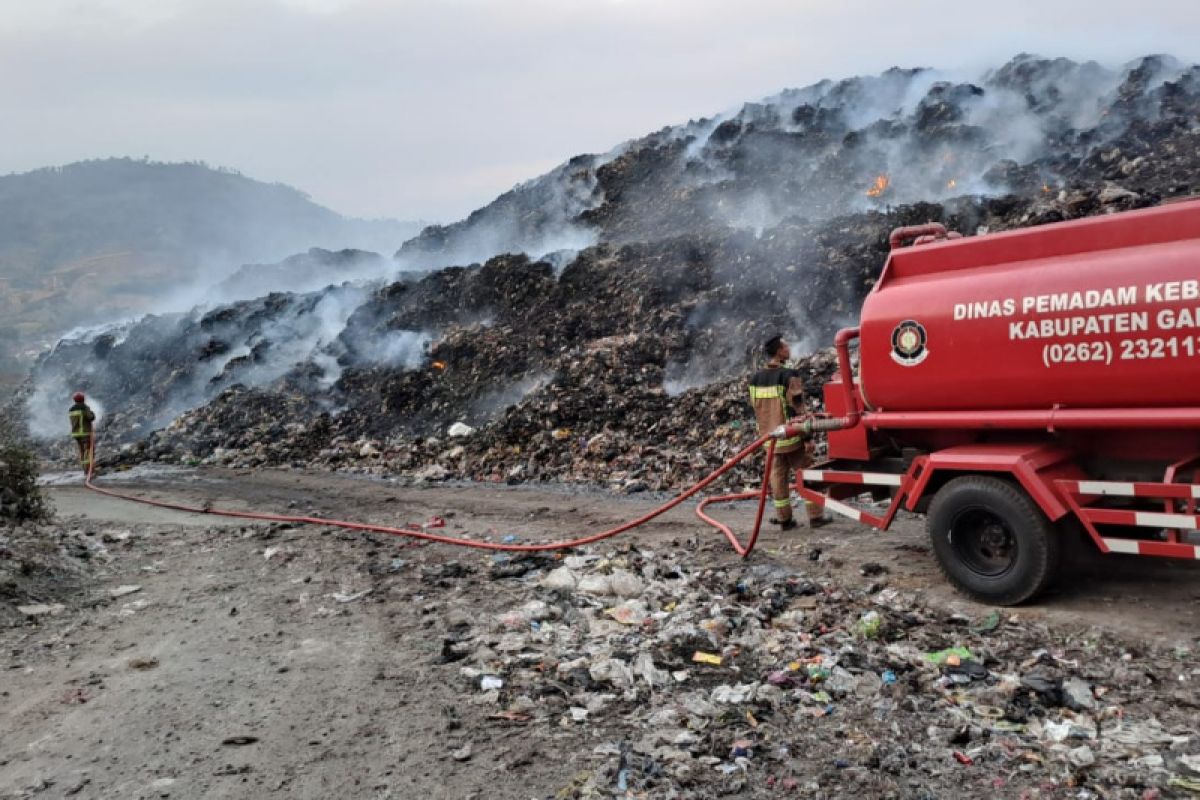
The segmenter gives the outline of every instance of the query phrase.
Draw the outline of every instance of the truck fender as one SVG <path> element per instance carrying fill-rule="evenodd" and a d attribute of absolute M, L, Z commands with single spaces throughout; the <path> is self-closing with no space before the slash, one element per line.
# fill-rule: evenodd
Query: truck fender
<path fill-rule="evenodd" d="M 918 457 L 907 472 L 911 481 L 906 493 L 905 509 L 917 512 L 919 504 L 926 503 L 938 489 L 951 478 L 968 473 L 1009 474 L 1052 521 L 1056 521 L 1070 513 L 1069 505 L 1054 481 L 1061 479 L 1087 479 L 1086 475 L 1076 462 L 1074 452 L 1062 446 L 1043 444 L 993 444 L 984 443 L 951 447 Z"/>

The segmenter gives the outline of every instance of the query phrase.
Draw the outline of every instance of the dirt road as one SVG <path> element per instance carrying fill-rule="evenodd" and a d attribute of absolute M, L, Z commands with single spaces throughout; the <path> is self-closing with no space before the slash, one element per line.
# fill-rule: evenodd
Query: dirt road
<path fill-rule="evenodd" d="M 559 487 L 542 488 L 468 485 L 418 489 L 399 488 L 385 481 L 346 476 L 275 471 L 244 472 L 179 470 L 148 480 L 119 482 L 151 498 L 213 503 L 219 507 L 364 520 L 384 525 L 420 524 L 435 516 L 450 516 L 450 534 L 465 536 L 516 534 L 534 540 L 565 540 L 608 527 L 650 511 L 666 498 L 621 495 Z M 1114 555 L 1102 556 L 1084 542 L 1066 549 L 1064 575 L 1047 595 L 1019 613 L 1055 622 L 1099 626 L 1116 632 L 1162 640 L 1193 639 L 1200 626 L 1200 564 Z M 979 613 L 983 606 L 955 593 L 940 575 L 929 549 L 922 517 L 901 518 L 886 534 L 841 519 L 814 533 L 803 529 L 783 534 L 766 525 L 754 558 L 766 562 L 776 560 L 847 580 L 861 580 L 860 566 L 868 562 L 886 565 L 893 585 L 921 592 L 934 603 L 965 613 Z M 246 523 L 143 506 L 92 494 L 78 485 L 55 488 L 54 501 L 61 513 L 114 523 L 158 523 L 189 526 L 242 525 Z M 735 559 L 719 533 L 697 521 L 688 503 L 617 540 L 697 539 L 708 559 L 717 562 Z M 733 522 L 735 531 L 748 532 L 754 520 L 749 503 L 718 509 L 719 518 Z M 816 567 L 809 557 L 814 549 L 822 552 Z M 453 559 L 465 555 L 451 550 L 445 554 Z"/>
<path fill-rule="evenodd" d="M 0 633 L 0 797 L 246 797 L 267 792 L 288 797 L 554 797 L 595 759 L 586 729 L 548 730 L 534 738 L 513 720 L 484 713 L 439 664 L 445 626 L 460 618 L 481 618 L 521 601 L 523 587 L 486 577 L 498 560 L 483 553 L 321 528 L 255 524 L 163 511 L 98 497 L 77 486 L 57 485 L 49 490 L 64 524 L 92 531 L 107 542 L 92 585 L 63 601 L 64 612 Z M 559 539 L 609 526 L 653 508 L 654 499 L 552 489 L 477 486 L 403 489 L 381 481 L 288 472 L 235 473 L 206 471 L 123 482 L 136 492 L 240 508 L 346 517 L 387 524 L 420 523 L 442 515 L 451 535 Z M 1135 641 L 1196 646 L 1200 573 L 1193 565 L 1128 559 L 1107 562 L 1081 550 L 1068 577 L 1040 604 L 1015 611 L 1016 617 L 1068 629 L 1099 629 Z M 975 619 L 991 611 L 953 593 L 939 577 L 918 522 L 909 519 L 884 536 L 843 522 L 819 532 L 766 533 L 751 563 L 803 569 L 812 579 L 850 588 L 876 582 L 920 594 L 925 603 Z M 685 550 L 698 565 L 724 565 L 735 558 L 719 535 L 699 524 L 685 506 L 628 535 L 642 548 Z M 751 514 L 742 508 L 722 514 L 746 529 Z M 887 568 L 883 576 L 865 577 L 861 567 L 872 562 Z"/>

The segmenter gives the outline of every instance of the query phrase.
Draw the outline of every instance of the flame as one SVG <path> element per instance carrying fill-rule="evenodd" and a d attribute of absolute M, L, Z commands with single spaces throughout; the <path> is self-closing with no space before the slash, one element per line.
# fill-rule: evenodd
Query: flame
<path fill-rule="evenodd" d="M 431 365 L 434 369 L 442 370 L 446 369 L 447 365 L 444 361 L 433 361 Z"/>
<path fill-rule="evenodd" d="M 947 186 L 948 189 L 955 189 L 957 186 L 957 181 L 953 178 L 948 181 Z"/>
<path fill-rule="evenodd" d="M 1052 191 L 1051 187 L 1047 184 L 1043 184 L 1042 191 L 1047 194 L 1051 193 Z"/>
<path fill-rule="evenodd" d="M 879 197 L 887 190 L 890 184 L 888 176 L 884 174 L 876 177 L 871 188 L 866 191 L 867 197 Z"/>

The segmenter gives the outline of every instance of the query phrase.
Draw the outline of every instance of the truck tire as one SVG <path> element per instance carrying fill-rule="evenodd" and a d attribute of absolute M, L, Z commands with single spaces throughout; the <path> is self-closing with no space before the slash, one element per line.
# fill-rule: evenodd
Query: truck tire
<path fill-rule="evenodd" d="M 1035 596 L 1048 586 L 1057 572 L 1060 544 L 1055 526 L 1025 492 L 1008 481 L 989 476 L 971 475 L 952 479 L 935 494 L 929 509 L 927 526 L 933 549 L 944 574 L 958 589 L 982 602 L 1003 606 L 1017 605 Z"/>

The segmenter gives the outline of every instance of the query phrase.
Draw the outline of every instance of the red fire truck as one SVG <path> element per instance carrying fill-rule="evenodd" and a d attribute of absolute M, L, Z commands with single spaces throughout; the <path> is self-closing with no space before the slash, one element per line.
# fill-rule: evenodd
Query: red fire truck
<path fill-rule="evenodd" d="M 933 549 L 946 576 L 961 590 L 985 602 L 1009 606 L 1030 599 L 1055 576 L 1064 537 L 1083 531 L 1102 552 L 1198 559 L 1200 482 L 1200 202 L 1195 201 L 1003 233 L 961 238 L 938 223 L 896 230 L 882 274 L 863 304 L 859 326 L 837 334 L 839 374 L 824 387 L 827 417 L 788 428 L 828 431 L 828 460 L 802 473 L 798 487 L 804 498 L 878 529 L 887 529 L 901 509 L 925 514 Z M 880 516 L 847 502 L 865 492 L 890 503 Z M 852 371 L 851 343 L 858 340 L 859 372 Z"/>

